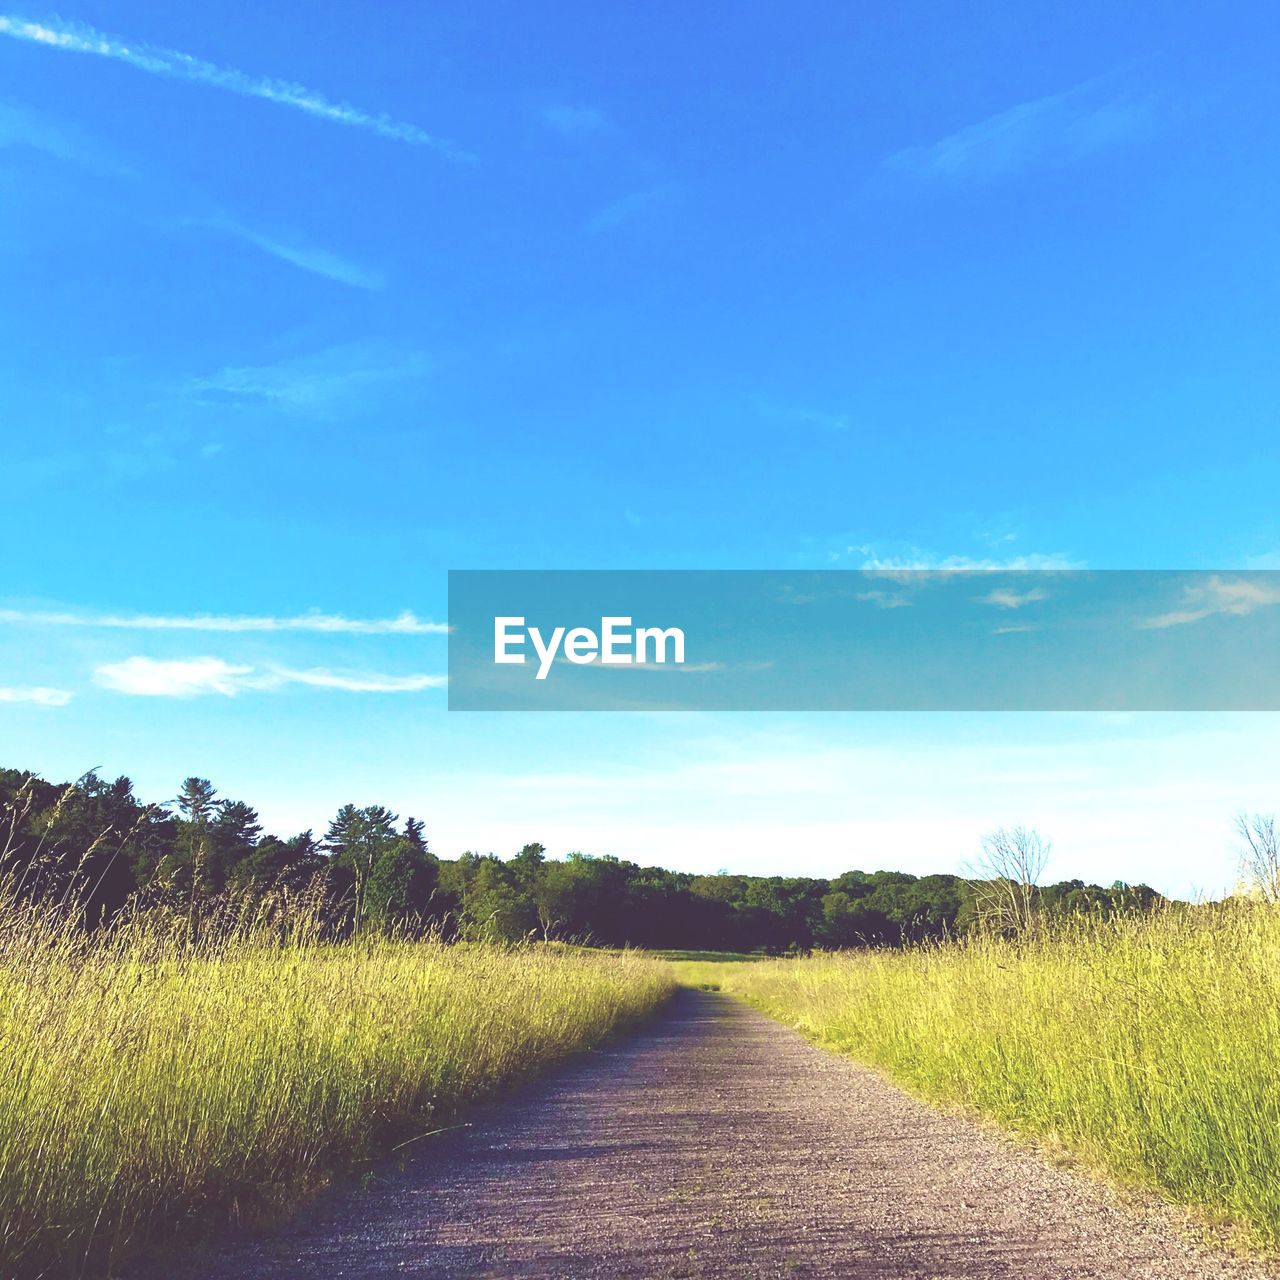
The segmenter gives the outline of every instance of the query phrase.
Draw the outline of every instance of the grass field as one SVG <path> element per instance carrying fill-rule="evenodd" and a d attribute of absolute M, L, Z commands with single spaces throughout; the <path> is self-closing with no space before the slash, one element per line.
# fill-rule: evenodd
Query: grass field
<path fill-rule="evenodd" d="M 1152 1188 L 1238 1228 L 1243 1238 L 1272 1249 L 1280 1242 L 1280 910 L 1247 904 L 1232 908 L 1171 910 L 1155 917 L 1069 925 L 1016 942 L 984 938 L 918 951 L 840 954 L 733 967 L 722 976 L 723 987 L 822 1043 L 877 1066 L 927 1099 L 964 1105 L 1023 1133 L 1058 1143 L 1115 1177 Z"/>
<path fill-rule="evenodd" d="M 267 1217 L 351 1163 L 450 1122 L 454 1110 L 646 1013 L 670 992 L 668 966 L 637 956 L 537 946 L 514 950 L 377 940 L 338 945 L 298 942 L 272 945 L 255 937 L 192 950 L 164 942 L 151 925 L 126 929 L 110 941 L 93 944 L 11 913 L 0 918 L 0 1229 L 0 1273 L 9 1277 L 94 1272 L 148 1239 L 207 1231 L 230 1219 Z"/>
<path fill-rule="evenodd" d="M 731 952 L 680 950 L 676 951 L 660 951 L 649 953 L 668 961 L 677 983 L 681 986 L 707 990 L 719 990 L 727 974 L 739 966 L 764 959 L 762 955 Z"/>

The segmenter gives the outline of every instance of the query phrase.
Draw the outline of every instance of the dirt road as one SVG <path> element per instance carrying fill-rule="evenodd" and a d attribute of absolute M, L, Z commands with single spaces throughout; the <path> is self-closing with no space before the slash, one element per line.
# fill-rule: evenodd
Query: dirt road
<path fill-rule="evenodd" d="M 1124 1211 L 1102 1188 L 1044 1164 L 1012 1144 L 917 1103 L 870 1072 L 807 1044 L 796 1034 L 718 993 L 682 992 L 661 1017 L 619 1044 L 582 1056 L 505 1102 L 475 1115 L 472 1127 L 419 1143 L 406 1167 L 387 1170 L 358 1191 L 333 1192 L 272 1235 L 228 1244 L 213 1262 L 192 1258 L 185 1274 L 207 1280 L 332 1280 L 336 1277 L 692 1277 L 715 1276 L 1052 1280 L 1069 1277 L 1178 1280 L 1279 1274 L 1198 1250 L 1179 1236 L 1172 1213 Z"/>

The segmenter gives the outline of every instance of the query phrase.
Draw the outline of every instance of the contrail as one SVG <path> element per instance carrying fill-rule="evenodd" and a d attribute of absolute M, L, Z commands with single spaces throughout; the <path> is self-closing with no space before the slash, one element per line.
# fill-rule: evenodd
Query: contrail
<path fill-rule="evenodd" d="M 316 117 L 373 132 L 379 136 L 433 149 L 455 162 L 473 162 L 475 158 L 448 140 L 437 138 L 414 125 L 380 114 L 375 115 L 346 103 L 329 101 L 322 95 L 294 82 L 247 74 L 236 69 L 220 66 L 175 50 L 133 43 L 97 31 L 88 25 L 56 22 L 36 22 L 0 13 L 0 35 L 69 52 L 94 55 L 115 60 L 153 74 L 201 84 L 291 107 Z"/>

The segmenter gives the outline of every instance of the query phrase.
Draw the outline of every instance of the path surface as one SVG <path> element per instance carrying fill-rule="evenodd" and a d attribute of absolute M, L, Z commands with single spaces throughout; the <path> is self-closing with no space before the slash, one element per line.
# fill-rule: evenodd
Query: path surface
<path fill-rule="evenodd" d="M 627 1040 L 576 1059 L 507 1101 L 478 1113 L 472 1127 L 421 1143 L 407 1167 L 388 1170 L 362 1190 L 331 1193 L 276 1233 L 227 1245 L 212 1264 L 192 1259 L 181 1274 L 207 1280 L 252 1280 L 402 1277 L 799 1277 L 1051 1280 L 1070 1278 L 1181 1280 L 1276 1274 L 1201 1252 L 1179 1237 L 1170 1214 L 1133 1215 L 1114 1204 L 1105 1190 L 1044 1164 L 1012 1144 L 919 1104 L 868 1071 L 809 1045 L 800 1036 L 720 994 L 684 991 L 664 1014 Z"/>

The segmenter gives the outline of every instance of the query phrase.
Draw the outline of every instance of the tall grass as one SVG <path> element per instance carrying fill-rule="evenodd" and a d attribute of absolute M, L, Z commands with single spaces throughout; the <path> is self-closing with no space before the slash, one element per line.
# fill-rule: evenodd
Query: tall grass
<path fill-rule="evenodd" d="M 1280 1246 L 1280 909 L 1245 902 L 1232 906 L 1172 909 L 1152 917 L 1068 923 L 1012 942 L 989 937 L 907 952 L 847 953 L 737 967 L 724 977 L 723 987 L 822 1042 L 881 1068 L 928 1099 L 965 1105 L 1026 1134 L 1060 1143 L 1118 1178 L 1157 1189 L 1173 1200 L 1205 1209 L 1211 1219 L 1237 1224 L 1254 1243 Z"/>
<path fill-rule="evenodd" d="M 271 1214 L 349 1163 L 446 1123 L 453 1110 L 649 1011 L 670 991 L 670 976 L 661 961 L 551 946 L 510 949 L 377 939 L 330 945 L 300 936 L 281 941 L 250 930 L 195 946 L 170 941 L 153 921 L 139 920 L 95 941 L 32 911 L 0 909 L 0 1271 L 6 1277 L 97 1272 L 147 1240 Z"/>

